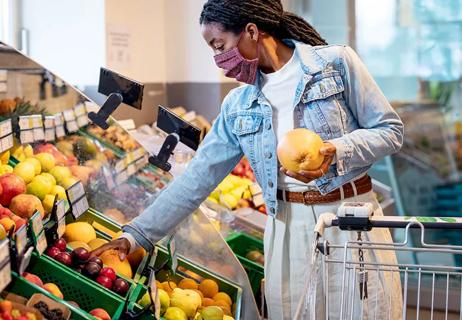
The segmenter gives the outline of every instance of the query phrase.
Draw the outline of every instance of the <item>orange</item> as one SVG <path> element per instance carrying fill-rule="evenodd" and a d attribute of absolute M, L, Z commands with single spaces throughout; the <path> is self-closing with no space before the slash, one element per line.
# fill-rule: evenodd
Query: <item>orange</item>
<path fill-rule="evenodd" d="M 215 295 L 214 294 L 213 300 L 216 301 L 225 301 L 230 307 L 232 304 L 232 300 L 229 295 L 223 292 L 220 292 Z"/>
<path fill-rule="evenodd" d="M 178 284 L 178 288 L 185 289 L 196 289 L 198 288 L 198 284 L 192 279 L 184 278 L 186 279 L 182 279 Z"/>
<path fill-rule="evenodd" d="M 162 283 L 157 280 L 156 281 L 156 285 L 158 289 L 163 289 L 163 287 Z"/>
<path fill-rule="evenodd" d="M 204 297 L 211 298 L 212 298 L 219 292 L 219 288 L 217 283 L 213 280 L 209 279 L 206 279 L 202 281 L 199 286 L 199 290 L 203 293 Z"/>
<path fill-rule="evenodd" d="M 203 300 L 202 298 L 202 306 L 205 307 L 209 306 L 213 306 L 215 305 L 215 301 L 212 299 L 208 298 L 204 298 Z"/>
<path fill-rule="evenodd" d="M 220 307 L 226 315 L 232 316 L 231 310 L 230 306 L 224 301 L 220 300 L 219 301 L 215 301 L 214 305 Z"/>
<path fill-rule="evenodd" d="M 13 233 L 14 233 L 16 229 L 16 225 L 14 221 L 11 219 L 7 217 L 5 217 L 0 219 L 0 225 L 2 225 L 7 233 L 9 233 L 10 230 L 13 229 Z"/>

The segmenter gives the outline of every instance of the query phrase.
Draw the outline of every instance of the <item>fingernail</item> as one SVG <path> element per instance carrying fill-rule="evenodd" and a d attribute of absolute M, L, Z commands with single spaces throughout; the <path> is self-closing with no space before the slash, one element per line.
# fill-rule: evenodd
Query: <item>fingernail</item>
<path fill-rule="evenodd" d="M 124 261 L 126 257 L 127 256 L 123 253 L 119 254 L 119 257 L 121 261 Z"/>

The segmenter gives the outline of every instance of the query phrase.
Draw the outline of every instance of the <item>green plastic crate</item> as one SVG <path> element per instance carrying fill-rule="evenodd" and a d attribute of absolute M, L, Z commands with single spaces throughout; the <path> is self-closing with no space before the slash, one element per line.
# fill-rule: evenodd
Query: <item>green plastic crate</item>
<path fill-rule="evenodd" d="M 242 289 L 237 285 L 228 280 L 216 275 L 205 269 L 199 266 L 194 265 L 187 260 L 181 257 L 178 257 L 178 266 L 193 272 L 203 278 L 212 279 L 217 282 L 221 291 L 227 293 L 231 298 L 235 304 L 234 316 L 235 320 L 240 319 L 242 298 Z M 166 265 L 156 275 L 156 279 L 162 282 L 170 280 L 177 283 L 182 279 L 186 278 L 188 276 L 179 271 L 174 276 Z M 130 298 L 130 305 L 136 310 L 140 310 L 143 308 L 137 303 L 146 292 L 148 288 L 143 284 L 139 284 L 137 289 L 134 290 Z M 156 247 L 157 254 L 155 264 L 156 269 L 161 268 L 169 257 L 167 252 L 164 248 Z M 153 319 L 151 315 L 142 319 Z"/>
<path fill-rule="evenodd" d="M 245 257 L 250 251 L 257 250 L 263 253 L 263 243 L 262 241 L 247 234 L 237 232 L 239 233 L 234 233 L 227 237 L 226 241 L 237 257 L 243 266 L 247 273 L 249 278 L 254 295 L 258 298 L 260 294 L 261 286 L 261 282 L 264 278 L 264 268 L 262 265 L 250 260 Z"/>
<path fill-rule="evenodd" d="M 45 283 L 54 283 L 59 287 L 64 296 L 65 300 L 49 295 L 46 291 L 36 286 L 31 284 L 39 292 L 44 293 L 69 307 L 72 307 L 66 301 L 76 301 L 82 309 L 86 311 L 90 311 L 96 308 L 102 308 L 106 310 L 113 320 L 120 318 L 124 310 L 125 299 L 100 286 L 100 285 L 44 255 L 40 256 L 34 253 L 32 256 L 27 272 L 37 275 Z M 10 290 L 26 296 L 31 296 L 34 292 L 27 291 L 24 287 L 24 281 L 15 281 L 11 286 Z M 81 319 L 94 319 L 90 315 Z M 79 319 L 77 316 L 71 319 Z"/>

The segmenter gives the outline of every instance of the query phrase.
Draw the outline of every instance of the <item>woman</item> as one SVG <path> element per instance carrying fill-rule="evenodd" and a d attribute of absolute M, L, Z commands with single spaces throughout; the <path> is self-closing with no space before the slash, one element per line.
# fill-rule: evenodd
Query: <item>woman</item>
<path fill-rule="evenodd" d="M 131 250 L 140 245 L 149 249 L 198 207 L 217 185 L 235 166 L 244 155 L 248 158 L 263 190 L 269 217 L 265 233 L 265 262 L 266 294 L 270 319 L 293 319 L 298 303 L 303 297 L 303 285 L 310 268 L 309 257 L 312 231 L 318 217 L 323 212 L 335 212 L 342 200 L 370 202 L 374 204 L 376 215 L 382 215 L 381 210 L 373 195 L 368 170 L 374 162 L 399 150 L 403 140 L 403 125 L 353 49 L 343 46 L 328 46 L 315 29 L 301 18 L 283 10 L 280 0 L 208 0 L 204 5 L 200 20 L 203 38 L 213 50 L 217 66 L 225 70 L 225 74 L 247 84 L 231 91 L 225 99 L 220 114 L 185 173 L 174 181 L 147 210 L 125 227 L 123 236 L 98 250 L 96 254 L 111 248 L 119 249 L 121 259 Z M 318 170 L 295 173 L 277 167 L 276 146 L 278 141 L 286 132 L 298 127 L 305 127 L 318 133 L 325 142 L 321 151 L 326 160 Z M 381 302 L 391 290 L 400 292 L 398 278 L 369 274 L 369 300 L 374 301 L 377 294 Z M 331 230 L 329 236 L 332 242 L 341 243 L 355 238 L 356 234 Z M 368 237 L 381 242 L 392 241 L 388 230 L 369 232 Z M 365 257 L 374 261 L 394 263 L 394 255 L 376 255 Z M 329 306 L 333 318 L 338 317 L 339 302 Z M 330 284 L 338 286 L 341 277 L 333 272 Z M 389 314 L 389 305 L 385 308 L 379 307 L 381 315 Z M 399 312 L 400 300 L 390 310 Z M 368 317 L 368 303 L 364 304 L 364 317 Z M 322 311 L 320 295 L 318 311 Z M 359 307 L 352 313 L 359 315 Z M 391 319 L 399 317 L 397 312 Z"/>

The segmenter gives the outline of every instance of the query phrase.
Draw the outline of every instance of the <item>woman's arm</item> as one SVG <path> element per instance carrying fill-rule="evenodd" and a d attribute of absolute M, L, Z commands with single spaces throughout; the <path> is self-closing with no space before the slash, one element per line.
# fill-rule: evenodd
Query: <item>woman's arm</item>
<path fill-rule="evenodd" d="M 344 95 L 347 105 L 357 120 L 360 128 L 341 137 L 329 140 L 336 148 L 336 161 L 338 174 L 343 175 L 355 168 L 365 167 L 386 156 L 400 151 L 403 141 L 403 123 L 386 98 L 354 50 L 349 47 L 345 47 L 342 58 L 344 69 L 342 73 L 345 89 Z"/>
<path fill-rule="evenodd" d="M 123 227 L 125 236 L 99 248 L 91 254 L 98 255 L 109 249 L 119 249 L 122 260 L 129 249 L 133 250 L 133 240 L 136 240 L 136 245 L 140 245 L 149 251 L 153 248 L 155 244 L 165 236 L 190 214 L 194 212 L 219 183 L 228 175 L 244 155 L 236 136 L 228 128 L 224 114 L 226 107 L 226 98 L 222 110 L 222 111 L 202 143 L 194 157 L 183 174 L 175 179 L 144 212 L 134 219 L 127 225 Z"/>

